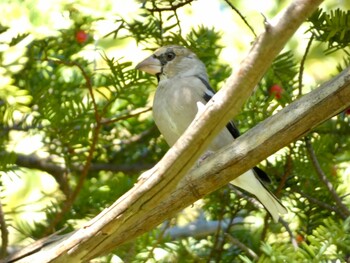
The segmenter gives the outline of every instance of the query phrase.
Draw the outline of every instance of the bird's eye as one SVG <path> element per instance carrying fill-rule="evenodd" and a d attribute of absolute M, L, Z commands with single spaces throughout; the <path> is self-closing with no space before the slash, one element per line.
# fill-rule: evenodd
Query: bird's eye
<path fill-rule="evenodd" d="M 167 61 L 170 61 L 174 59 L 175 57 L 175 53 L 173 52 L 167 52 L 165 55 Z"/>

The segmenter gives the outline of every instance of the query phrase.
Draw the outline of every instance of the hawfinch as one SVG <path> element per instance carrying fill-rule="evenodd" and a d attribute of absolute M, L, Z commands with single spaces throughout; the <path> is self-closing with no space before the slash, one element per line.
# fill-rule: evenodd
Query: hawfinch
<path fill-rule="evenodd" d="M 137 65 L 136 69 L 155 75 L 158 79 L 158 87 L 156 91 L 153 103 L 153 117 L 158 128 L 170 147 L 177 141 L 191 123 L 200 109 L 209 101 L 214 94 L 214 92 L 209 83 L 208 77 L 205 66 L 201 60 L 195 54 L 185 47 L 172 45 L 162 47 L 155 51 L 154 54 L 144 60 Z M 263 184 L 258 177 L 268 178 L 266 174 L 261 170 L 255 167 L 236 178 L 230 183 L 249 192 L 256 196 L 272 216 L 273 220 L 277 222 L 279 218 L 279 214 L 283 214 L 287 212 L 286 208 L 280 202 Z M 208 151 L 216 151 L 232 143 L 232 141 L 240 135 L 238 130 L 231 121 L 225 128 L 219 133 L 209 146 Z"/>

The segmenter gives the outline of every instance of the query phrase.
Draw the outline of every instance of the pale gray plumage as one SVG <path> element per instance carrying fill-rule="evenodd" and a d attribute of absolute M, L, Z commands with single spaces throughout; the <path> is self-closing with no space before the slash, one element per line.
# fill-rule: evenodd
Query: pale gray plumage
<path fill-rule="evenodd" d="M 210 87 L 205 65 L 199 60 L 195 54 L 186 48 L 179 46 L 172 45 L 159 48 L 154 54 L 138 64 L 135 68 L 157 76 L 159 81 L 153 104 L 153 116 L 156 124 L 161 133 L 169 145 L 172 146 L 184 132 L 191 123 L 200 110 L 215 93 Z M 279 215 L 287 212 L 285 208 L 272 193 L 268 191 L 256 176 L 254 171 L 250 170 L 236 178 L 231 183 L 255 195 L 269 212 L 275 221 L 278 221 Z M 216 151 L 230 144 L 240 134 L 231 122 L 227 127 L 223 129 L 211 143 L 208 149 L 210 151 Z"/>

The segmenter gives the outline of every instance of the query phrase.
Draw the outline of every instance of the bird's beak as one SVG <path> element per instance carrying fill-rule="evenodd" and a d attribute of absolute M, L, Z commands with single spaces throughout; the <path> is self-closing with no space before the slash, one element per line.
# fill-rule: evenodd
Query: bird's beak
<path fill-rule="evenodd" d="M 155 75 L 159 73 L 161 73 L 161 64 L 159 60 L 155 57 L 152 55 L 136 65 L 135 69 L 143 71 L 150 74 Z"/>

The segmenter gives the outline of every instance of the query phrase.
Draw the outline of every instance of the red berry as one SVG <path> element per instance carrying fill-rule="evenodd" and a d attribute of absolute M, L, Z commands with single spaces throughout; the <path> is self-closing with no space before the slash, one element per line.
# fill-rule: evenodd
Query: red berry
<path fill-rule="evenodd" d="M 349 108 L 345 110 L 345 114 L 348 115 L 350 115 L 350 108 Z"/>
<path fill-rule="evenodd" d="M 87 34 L 84 30 L 81 30 L 77 31 L 77 32 L 75 36 L 77 42 L 81 44 L 87 41 L 89 37 L 88 32 Z"/>
<path fill-rule="evenodd" d="M 282 98 L 282 94 L 284 91 L 284 90 L 280 85 L 276 84 L 275 84 L 270 87 L 269 92 L 270 95 L 274 95 L 275 99 L 279 100 L 280 99 Z"/>
<path fill-rule="evenodd" d="M 296 238 L 297 243 L 299 244 L 305 241 L 304 236 L 300 234 L 297 234 L 295 240 Z"/>

